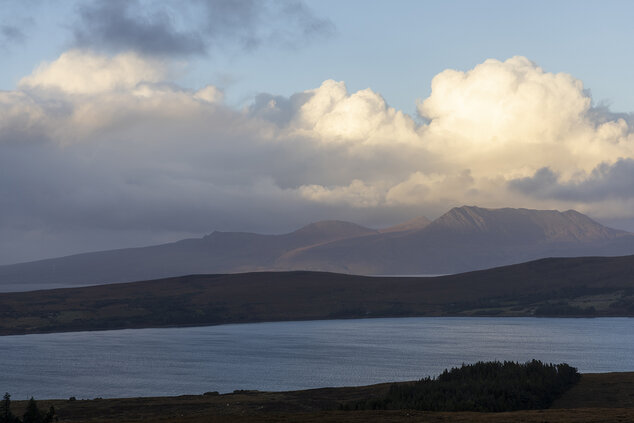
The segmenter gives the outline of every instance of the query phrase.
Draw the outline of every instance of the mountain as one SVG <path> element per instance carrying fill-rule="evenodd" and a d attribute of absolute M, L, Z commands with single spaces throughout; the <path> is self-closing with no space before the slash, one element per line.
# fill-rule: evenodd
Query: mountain
<path fill-rule="evenodd" d="M 215 232 L 202 238 L 185 240 L 156 246 L 96 252 L 19 264 L 0 266 L 0 291 L 13 291 L 134 281 L 201 273 L 232 273 L 256 271 L 308 270 L 371 275 L 433 275 L 463 272 L 522 262 L 546 257 L 611 256 L 634 254 L 634 234 L 608 228 L 573 210 L 566 211 L 517 209 L 488 209 L 464 205 L 453 209 L 432 222 L 422 217 L 386 229 L 376 230 L 341 221 L 325 221 L 313 223 L 288 234 L 274 235 L 234 232 Z"/>
<path fill-rule="evenodd" d="M 287 252 L 309 246 L 315 246 L 350 237 L 361 237 L 379 232 L 349 222 L 337 221 L 323 221 L 310 224 L 291 233 L 279 235 L 267 235 L 238 232 L 216 232 L 198 239 L 188 239 L 156 246 L 122 249 L 88 253 L 31 262 L 0 266 L 0 291 L 17 291 L 61 287 L 93 285 L 107 283 L 127 282 L 196 273 L 222 273 L 272 269 L 276 259 Z"/>
<path fill-rule="evenodd" d="M 417 230 L 369 235 L 362 239 L 352 238 L 331 242 L 286 255 L 276 262 L 279 268 L 321 270 L 359 274 L 442 274 L 462 272 L 556 256 L 567 257 L 601 255 L 608 256 L 634 254 L 634 235 L 603 226 L 584 215 L 572 210 L 561 212 L 550 210 L 504 209 L 488 209 L 470 206 L 454 208 L 429 224 Z"/>
<path fill-rule="evenodd" d="M 28 292 L 0 293 L 0 335 L 45 332 L 198 325 L 271 321 L 379 317 L 434 316 L 634 316 L 634 256 L 615 257 L 553 258 L 474 272 L 436 277 L 373 277 L 320 272 L 264 272 L 214 275 L 195 275 L 139 282 Z"/>
<path fill-rule="evenodd" d="M 518 240 L 534 242 L 590 242 L 611 240 L 621 236 L 623 232 L 605 227 L 582 214 L 573 210 L 569 210 L 562 213 L 554 210 L 538 210 L 503 208 L 499 209 L 488 209 L 471 206 L 464 206 L 458 208 L 454 208 L 433 222 L 429 231 L 434 231 L 474 236 L 485 235 L 489 238 L 495 238 L 499 241 L 507 241 L 514 242 Z"/>

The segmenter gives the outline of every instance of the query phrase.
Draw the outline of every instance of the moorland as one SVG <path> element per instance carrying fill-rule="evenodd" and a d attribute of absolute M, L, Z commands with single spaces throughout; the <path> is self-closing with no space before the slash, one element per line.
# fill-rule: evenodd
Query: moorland
<path fill-rule="evenodd" d="M 205 275 L 195 275 L 139 282 L 85 287 L 0 294 L 0 335 L 70 331 L 182 326 L 196 326 L 251 322 L 417 316 L 539 316 L 568 317 L 634 316 L 634 256 L 613 257 L 552 258 L 468 273 L 435 277 L 372 277 L 309 271 Z"/>
<path fill-rule="evenodd" d="M 390 423 L 413 422 L 483 422 L 502 423 L 521 422 L 525 423 L 622 422 L 634 422 L 634 373 L 622 373 L 582 374 L 579 382 L 560 397 L 547 409 L 500 412 L 438 412 L 407 410 L 341 410 L 343 404 L 385 396 L 392 385 L 388 383 L 361 387 L 328 388 L 283 392 L 237 391 L 233 393 L 220 395 L 214 392 L 198 395 L 187 395 L 171 397 L 101 399 L 77 399 L 37 400 L 43 410 L 53 405 L 61 422 L 126 423 L 149 421 L 160 423 L 188 422 L 193 423 L 226 422 L 230 423 L 297 422 L 315 423 L 320 422 L 386 422 Z M 13 401 L 14 414 L 23 414 L 28 401 Z M 412 382 L 403 382 L 398 385 L 406 385 Z"/>

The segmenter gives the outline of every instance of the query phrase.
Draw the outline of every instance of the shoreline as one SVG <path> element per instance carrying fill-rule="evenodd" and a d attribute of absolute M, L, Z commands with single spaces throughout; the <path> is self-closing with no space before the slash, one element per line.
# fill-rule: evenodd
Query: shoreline
<path fill-rule="evenodd" d="M 101 329 L 86 329 L 36 332 L 35 331 L 22 333 L 5 333 L 0 331 L 0 337 L 56 334 L 75 333 L 108 332 L 130 330 L 160 329 L 199 328 L 238 325 L 248 325 L 278 323 L 307 322 L 318 322 L 339 321 L 362 320 L 397 319 L 416 319 L 420 318 L 431 319 L 445 319 L 450 318 L 473 319 L 579 319 L 586 319 L 590 320 L 607 319 L 634 319 L 634 315 L 573 316 L 559 316 L 507 315 L 416 315 L 414 316 L 383 316 L 361 317 L 337 318 L 311 319 L 277 320 L 251 321 L 221 323 L 205 324 L 194 324 L 151 326 L 128 327 Z"/>

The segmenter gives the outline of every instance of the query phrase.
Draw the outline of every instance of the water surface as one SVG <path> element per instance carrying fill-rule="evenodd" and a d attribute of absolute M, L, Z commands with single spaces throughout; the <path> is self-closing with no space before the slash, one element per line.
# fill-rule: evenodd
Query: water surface
<path fill-rule="evenodd" d="M 390 381 L 418 379 L 428 375 L 436 375 L 446 368 L 480 360 L 502 360 L 525 361 L 533 358 L 548 362 L 566 362 L 586 372 L 634 371 L 634 318 L 573 319 L 555 318 L 387 318 L 373 319 L 267 323 L 185 328 L 147 329 L 12 336 L 0 337 L 0 392 L 11 392 L 14 398 L 79 398 L 148 396 L 198 394 L 208 391 L 230 392 L 236 389 L 289 390 L 321 387 L 362 385 Z"/>

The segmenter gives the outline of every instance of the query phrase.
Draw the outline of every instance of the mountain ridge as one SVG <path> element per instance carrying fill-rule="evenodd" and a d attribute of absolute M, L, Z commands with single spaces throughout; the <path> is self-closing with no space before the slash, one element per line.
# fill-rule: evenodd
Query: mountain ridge
<path fill-rule="evenodd" d="M 355 239 L 345 239 L 306 249 L 294 257 L 292 262 L 284 263 L 284 268 L 319 270 L 359 274 L 442 274 L 463 272 L 554 256 L 616 255 L 634 253 L 634 236 L 626 232 L 607 228 L 578 212 L 560 212 L 553 210 L 510 209 L 488 209 L 471 206 L 454 207 L 423 228 L 415 231 L 368 237 L 361 242 Z"/>
<path fill-rule="evenodd" d="M 201 238 L 193 238 L 159 245 L 82 254 L 19 264 L 0 266 L 0 291 L 13 291 L 70 286 L 81 286 L 134 281 L 201 273 L 234 273 L 254 271 L 308 270 L 373 275 L 450 274 L 522 262 L 546 257 L 607 256 L 634 254 L 634 234 L 605 227 L 586 216 L 573 210 L 566 211 L 519 209 L 489 209 L 472 206 L 454 207 L 433 221 L 420 217 L 401 224 L 378 230 L 343 221 L 330 220 L 311 223 L 286 234 L 268 235 L 245 232 L 214 232 Z"/>
<path fill-rule="evenodd" d="M 492 209 L 473 206 L 454 207 L 449 211 L 430 223 L 430 227 L 441 226 L 461 232 L 489 232 L 493 230 L 502 233 L 509 233 L 517 229 L 517 225 L 523 225 L 523 230 L 530 231 L 540 230 L 544 236 L 551 238 L 583 241 L 604 239 L 612 239 L 625 232 L 605 227 L 586 216 L 574 210 L 569 210 L 562 212 L 555 210 L 537 210 L 521 208 L 506 208 Z"/>

